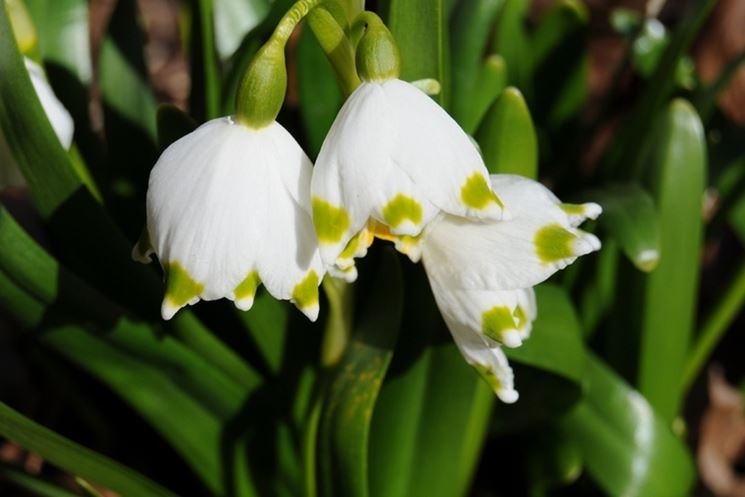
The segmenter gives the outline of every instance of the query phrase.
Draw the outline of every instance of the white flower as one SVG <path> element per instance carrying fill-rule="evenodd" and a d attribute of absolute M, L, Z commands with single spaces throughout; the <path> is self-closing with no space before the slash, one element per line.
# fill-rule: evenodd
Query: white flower
<path fill-rule="evenodd" d="M 227 118 L 213 119 L 168 147 L 157 162 L 150 176 L 147 198 L 147 240 L 133 251 L 135 258 L 148 260 L 151 252 L 156 253 L 166 273 L 166 292 L 162 307 L 162 317 L 169 320 L 179 308 L 200 300 L 231 299 L 239 309 L 248 310 L 252 305 L 257 286 L 262 283 L 274 298 L 290 300 L 313 321 L 318 315 L 318 286 L 324 273 L 311 220 L 309 191 L 312 166 L 306 155 L 287 131 L 276 122 L 260 129 L 252 129 Z"/>
<path fill-rule="evenodd" d="M 537 311 L 532 287 L 574 261 L 577 257 L 599 249 L 600 241 L 593 235 L 575 228 L 586 218 L 595 219 L 601 212 L 600 206 L 594 203 L 578 204 L 563 204 L 547 189 L 537 182 L 513 175 L 492 175 L 491 185 L 510 211 L 511 219 L 497 222 L 481 222 L 445 214 L 429 224 L 420 239 L 410 242 L 413 249 L 408 252 L 414 259 L 421 255 L 438 307 L 465 359 L 486 378 L 503 401 L 511 402 L 517 399 L 509 366 L 500 346 L 517 347 L 527 338 Z"/>
<path fill-rule="evenodd" d="M 74 131 L 74 123 L 72 118 L 69 113 L 55 95 L 47 80 L 43 68 L 28 58 L 24 57 L 24 61 L 34 88 L 44 110 L 60 142 L 65 149 L 69 149 L 72 143 Z"/>
<path fill-rule="evenodd" d="M 65 149 L 69 149 L 72 143 L 74 131 L 74 124 L 71 116 L 54 94 L 45 76 L 43 69 L 29 58 L 23 58 L 33 86 L 48 119 L 61 144 Z M 0 189 L 11 186 L 20 186 L 25 184 L 25 180 L 1 131 L 0 132 Z"/>
<path fill-rule="evenodd" d="M 323 261 L 330 266 L 336 264 L 342 272 L 353 267 L 353 258 L 362 244 L 352 241 L 371 219 L 386 225 L 393 235 L 417 236 L 426 225 L 442 212 L 456 216 L 464 216 L 496 221 L 503 217 L 502 203 L 489 187 L 487 170 L 477 150 L 467 135 L 445 111 L 413 85 L 397 79 L 363 82 L 348 99 L 337 116 L 322 147 L 314 170 L 311 188 L 314 224 L 319 239 Z M 357 246 L 349 248 L 350 240 Z"/>

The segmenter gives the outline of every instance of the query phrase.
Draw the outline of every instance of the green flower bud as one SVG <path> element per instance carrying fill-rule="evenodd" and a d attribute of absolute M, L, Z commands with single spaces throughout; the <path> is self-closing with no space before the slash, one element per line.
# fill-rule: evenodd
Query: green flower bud
<path fill-rule="evenodd" d="M 371 12 L 364 12 L 357 17 L 356 25 L 365 24 L 365 31 L 357 46 L 356 55 L 356 63 L 357 71 L 361 79 L 367 81 L 379 81 L 399 78 L 400 72 L 400 57 L 398 48 L 392 34 L 378 16 Z"/>
<path fill-rule="evenodd" d="M 236 98 L 236 117 L 238 122 L 251 128 L 258 129 L 265 127 L 275 120 L 283 104 L 287 86 L 287 73 L 285 63 L 284 44 L 274 39 L 270 39 L 259 51 L 247 70 L 239 86 Z"/>

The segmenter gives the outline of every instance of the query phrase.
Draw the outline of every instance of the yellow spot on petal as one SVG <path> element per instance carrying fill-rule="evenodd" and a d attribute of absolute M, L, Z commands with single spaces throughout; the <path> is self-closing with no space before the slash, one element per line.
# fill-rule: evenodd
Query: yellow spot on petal
<path fill-rule="evenodd" d="M 177 261 L 171 261 L 165 269 L 166 273 L 166 292 L 165 299 L 174 306 L 178 307 L 182 307 L 201 294 L 204 289 L 204 285 L 194 280 L 183 266 Z"/>
<path fill-rule="evenodd" d="M 348 228 L 350 223 L 348 215 L 342 207 L 336 207 L 324 200 L 318 197 L 314 197 L 312 201 L 312 215 L 314 225 L 319 242 L 330 244 L 338 243 Z"/>
<path fill-rule="evenodd" d="M 501 382 L 495 373 L 488 367 L 481 364 L 475 363 L 471 365 L 484 379 L 490 386 L 496 394 L 500 393 L 503 387 Z"/>
<path fill-rule="evenodd" d="M 558 224 L 552 224 L 543 227 L 537 231 L 534 240 L 536 252 L 541 261 L 545 263 L 550 263 L 570 258 L 575 256 L 572 245 L 577 236 Z"/>
<path fill-rule="evenodd" d="M 515 323 L 512 313 L 508 307 L 504 306 L 495 306 L 482 314 L 482 331 L 484 335 L 498 342 L 504 342 L 504 332 L 515 329 Z"/>
<path fill-rule="evenodd" d="M 257 288 L 261 282 L 257 271 L 250 271 L 246 277 L 234 290 L 235 299 L 240 300 L 253 299 L 256 293 Z"/>
<path fill-rule="evenodd" d="M 585 206 L 582 204 L 561 203 L 559 206 L 568 216 L 583 216 L 585 212 Z"/>
<path fill-rule="evenodd" d="M 517 306 L 513 314 L 515 321 L 517 324 L 517 329 L 521 329 L 524 328 L 528 321 L 527 316 L 524 310 L 519 306 Z"/>
<path fill-rule="evenodd" d="M 353 258 L 356 253 L 360 245 L 360 237 L 363 235 L 360 233 L 349 241 L 349 242 L 342 252 L 340 253 L 339 258 L 342 259 L 349 259 Z"/>
<path fill-rule="evenodd" d="M 314 270 L 311 270 L 303 280 L 294 287 L 292 294 L 292 301 L 299 309 L 306 309 L 318 304 L 319 298 L 318 288 L 319 282 L 318 276 Z"/>
<path fill-rule="evenodd" d="M 393 228 L 397 227 L 407 220 L 411 222 L 415 225 L 419 225 L 422 221 L 423 213 L 421 205 L 418 201 L 411 197 L 402 194 L 398 194 L 384 206 L 382 213 L 387 224 Z"/>
<path fill-rule="evenodd" d="M 461 198 L 464 204 L 469 207 L 480 210 L 484 209 L 492 203 L 496 203 L 500 208 L 504 208 L 503 204 L 497 196 L 491 189 L 487 183 L 483 175 L 479 173 L 474 173 L 466 180 L 461 189 Z"/>

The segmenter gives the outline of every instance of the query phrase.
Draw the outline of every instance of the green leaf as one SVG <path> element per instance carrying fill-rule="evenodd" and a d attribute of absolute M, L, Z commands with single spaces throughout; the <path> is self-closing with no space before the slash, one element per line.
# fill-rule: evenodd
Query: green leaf
<path fill-rule="evenodd" d="M 128 1 L 117 5 L 112 15 L 108 31 L 102 42 L 99 55 L 98 81 L 106 113 L 104 118 L 108 137 L 122 138 L 118 135 L 120 128 L 126 125 L 133 126 L 145 135 L 154 144 L 156 136 L 156 119 L 157 103 L 150 86 L 141 43 L 142 35 L 136 20 L 136 6 Z"/>
<path fill-rule="evenodd" d="M 319 463 L 321 496 L 334 496 L 353 497 L 369 495 L 368 484 L 368 442 L 373 411 L 378 394 L 392 356 L 399 329 L 401 316 L 402 286 L 399 262 L 391 249 L 384 253 L 367 306 L 344 354 L 333 375 L 321 414 L 319 429 L 318 459 Z"/>
<path fill-rule="evenodd" d="M 39 497 L 79 497 L 79 494 L 70 492 L 44 480 L 8 466 L 0 465 L 0 479 L 9 482 L 14 486 Z"/>
<path fill-rule="evenodd" d="M 578 114 L 584 104 L 588 93 L 589 65 L 588 43 L 589 35 L 589 11 L 580 0 L 562 0 L 554 5 L 541 19 L 536 28 L 532 42 L 534 70 L 535 98 L 535 108 L 538 121 L 556 127 Z"/>
<path fill-rule="evenodd" d="M 706 179 L 706 143 L 703 126 L 693 107 L 686 101 L 674 100 L 664 114 L 661 137 L 651 163 L 655 165 L 650 171 L 652 188 L 658 210 L 660 229 L 660 261 L 656 270 L 647 276 L 644 283 L 644 301 L 639 372 L 639 389 L 663 419 L 672 422 L 678 412 L 682 394 L 682 375 L 693 328 L 698 288 L 699 261 L 702 235 L 702 202 Z"/>
<path fill-rule="evenodd" d="M 513 87 L 505 89 L 487 113 L 476 134 L 476 138 L 481 148 L 482 155 L 489 171 L 493 173 L 507 173 L 516 174 L 537 179 L 538 155 L 537 138 L 529 110 L 523 97 L 519 90 Z"/>
<path fill-rule="evenodd" d="M 637 184 L 613 184 L 600 190 L 595 190 L 587 194 L 587 197 L 601 204 L 603 208 L 603 213 L 599 222 L 618 243 L 622 250 L 638 269 L 647 272 L 652 271 L 657 265 L 659 259 L 660 241 L 660 230 L 657 213 L 651 196 Z"/>
<path fill-rule="evenodd" d="M 85 0 L 24 0 L 35 25 L 39 40 L 39 52 L 46 64 L 51 64 L 59 67 L 67 71 L 69 76 L 74 76 L 76 80 L 87 86 L 92 80 L 92 68 L 90 54 L 89 13 L 89 3 Z"/>
<path fill-rule="evenodd" d="M 613 239 L 603 240 L 603 246 L 596 258 L 597 263 L 592 280 L 583 288 L 579 305 L 583 334 L 587 338 L 592 336 L 601 320 L 609 311 L 615 301 L 615 297 L 618 292 L 618 265 L 620 257 L 619 244 Z"/>
<path fill-rule="evenodd" d="M 470 134 L 474 134 L 479 124 L 481 123 L 490 107 L 505 88 L 507 83 L 507 70 L 503 57 L 496 55 L 491 55 L 484 61 L 478 78 L 470 96 L 470 102 L 459 119 L 459 122 L 464 130 Z"/>
<path fill-rule="evenodd" d="M 370 442 L 370 495 L 384 497 L 423 496 L 432 497 L 465 495 L 472 480 L 487 431 L 495 396 L 491 389 L 463 359 L 447 331 L 432 298 L 424 272 L 418 266 L 407 268 L 407 284 L 402 331 L 391 365 L 374 411 Z"/>
<path fill-rule="evenodd" d="M 506 0 L 498 18 L 495 33 L 493 52 L 502 56 L 506 62 L 508 70 L 508 83 L 518 88 L 531 101 L 533 94 L 533 69 L 534 65 L 530 39 L 525 25 L 530 4 L 529 0 Z"/>
<path fill-rule="evenodd" d="M 441 92 L 435 99 L 446 109 L 450 98 L 449 65 L 449 54 L 447 38 L 445 7 L 442 0 L 387 0 L 388 8 L 388 25 L 398 44 L 401 56 L 401 79 L 412 81 L 430 78 L 438 80 L 441 85 Z"/>
<path fill-rule="evenodd" d="M 144 497 L 177 497 L 173 493 L 165 489 L 138 473 L 104 456 L 94 452 L 68 439 L 61 436 L 25 417 L 0 401 L 0 434 L 14 441 L 23 447 L 38 454 L 46 460 L 70 472 L 95 482 L 123 495 L 134 495 Z"/>
<path fill-rule="evenodd" d="M 450 40 L 452 63 L 452 115 L 466 130 L 472 132 L 483 114 L 483 110 L 474 107 L 474 92 L 478 86 L 499 86 L 499 80 L 491 79 L 490 84 L 482 82 L 494 73 L 493 65 L 488 67 L 482 59 L 492 26 L 503 0 L 474 0 L 457 3 L 450 22 Z M 502 71 L 497 72 L 505 78 L 503 60 L 499 58 Z M 491 104 L 491 99 L 485 105 Z"/>
<path fill-rule="evenodd" d="M 190 98 L 190 109 L 200 122 L 215 118 L 220 115 L 221 95 L 221 77 L 215 38 L 216 21 L 213 21 L 215 0 L 191 0 L 190 3 L 193 15 L 191 29 L 191 38 L 190 55 L 192 87 Z"/>
<path fill-rule="evenodd" d="M 640 393 L 632 389 L 610 369 L 594 356 L 588 354 L 586 376 L 588 381 L 585 399 L 561 420 L 562 429 L 579 444 L 587 469 L 592 477 L 608 495 L 622 495 L 630 497 L 678 497 L 689 494 L 695 477 L 695 469 L 684 443 L 673 434 L 667 422 L 660 418 Z"/>

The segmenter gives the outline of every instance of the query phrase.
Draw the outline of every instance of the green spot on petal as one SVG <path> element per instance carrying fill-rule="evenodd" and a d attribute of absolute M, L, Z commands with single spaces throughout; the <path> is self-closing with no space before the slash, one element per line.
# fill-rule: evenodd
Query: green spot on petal
<path fill-rule="evenodd" d="M 577 236 L 558 224 L 550 224 L 538 230 L 535 236 L 534 241 L 536 252 L 541 261 L 545 263 L 550 263 L 573 257 L 575 256 L 572 245 Z"/>
<path fill-rule="evenodd" d="M 496 306 L 484 312 L 482 316 L 482 331 L 484 335 L 498 342 L 503 342 L 503 335 L 506 330 L 515 330 L 515 323 L 512 313 L 508 307 L 504 306 Z"/>
<path fill-rule="evenodd" d="M 465 182 L 461 189 L 461 198 L 464 204 L 468 207 L 481 210 L 485 208 L 491 203 L 495 203 L 501 208 L 503 208 L 503 204 L 497 196 L 491 189 L 487 183 L 483 175 L 479 173 L 474 173 Z"/>
<path fill-rule="evenodd" d="M 332 244 L 339 242 L 351 223 L 346 212 L 343 208 L 334 206 L 328 202 L 315 196 L 312 201 L 312 215 L 314 225 L 319 242 Z"/>
<path fill-rule="evenodd" d="M 315 271 L 311 270 L 303 280 L 294 287 L 292 294 L 292 300 L 298 308 L 303 309 L 309 308 L 318 304 L 319 298 L 318 289 L 319 281 L 318 276 Z"/>
<path fill-rule="evenodd" d="M 479 364 L 470 364 L 484 379 L 490 386 L 497 395 L 502 390 L 502 386 L 501 382 L 495 373 L 491 369 L 486 366 Z"/>
<path fill-rule="evenodd" d="M 399 194 L 388 202 L 382 210 L 383 216 L 387 224 L 393 228 L 397 227 L 407 219 L 417 226 L 421 223 L 423 214 L 421 205 L 414 198 L 401 194 Z"/>
<path fill-rule="evenodd" d="M 182 307 L 201 294 L 204 289 L 204 285 L 196 281 L 191 277 L 183 266 L 177 261 L 171 261 L 165 269 L 166 273 L 166 300 L 176 307 Z"/>
<path fill-rule="evenodd" d="M 527 323 L 527 316 L 523 309 L 518 306 L 513 313 L 514 319 L 517 324 L 517 329 L 522 329 Z"/>
<path fill-rule="evenodd" d="M 261 282 L 257 271 L 253 270 L 247 276 L 234 290 L 234 295 L 237 300 L 253 299 L 256 293 L 257 288 Z"/>
<path fill-rule="evenodd" d="M 360 237 L 362 236 L 362 232 L 356 236 L 352 238 L 344 249 L 339 255 L 339 259 L 351 259 L 355 255 L 360 244 Z"/>
<path fill-rule="evenodd" d="M 572 216 L 583 216 L 585 212 L 585 208 L 583 204 L 561 203 L 559 206 L 567 215 Z"/>

